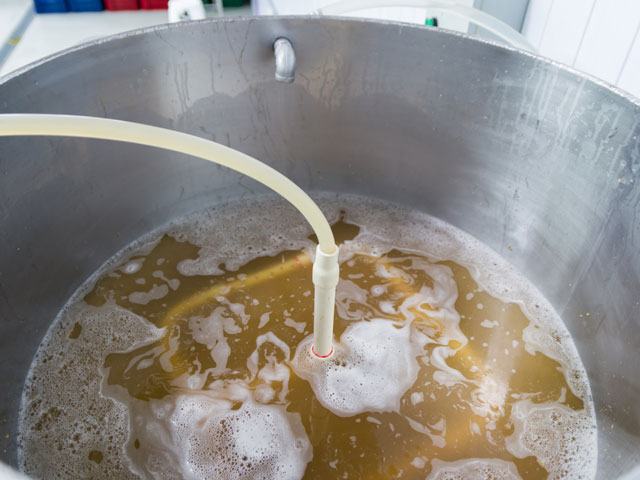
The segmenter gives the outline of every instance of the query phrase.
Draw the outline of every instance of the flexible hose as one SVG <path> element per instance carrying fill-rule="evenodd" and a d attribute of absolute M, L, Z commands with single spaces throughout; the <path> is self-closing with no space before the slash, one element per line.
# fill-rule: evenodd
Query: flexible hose
<path fill-rule="evenodd" d="M 271 167 L 249 156 L 230 148 L 202 138 L 168 129 L 119 120 L 82 116 L 35 114 L 0 114 L 0 136 L 59 136 L 104 139 L 157 147 L 198 157 L 227 167 L 244 174 L 265 185 L 286 199 L 303 214 L 316 234 L 319 243 L 313 269 L 313 279 L 315 287 L 314 326 L 314 352 L 323 358 L 332 353 L 332 335 L 334 314 L 335 290 L 338 280 L 338 251 L 330 225 L 319 208 L 305 192 L 289 179 Z"/>

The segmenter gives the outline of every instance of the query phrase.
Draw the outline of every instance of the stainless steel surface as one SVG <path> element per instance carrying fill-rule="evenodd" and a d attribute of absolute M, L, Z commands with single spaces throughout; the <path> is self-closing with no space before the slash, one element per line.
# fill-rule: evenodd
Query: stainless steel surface
<path fill-rule="evenodd" d="M 637 101 L 571 70 L 535 56 L 450 33 L 408 25 L 296 17 L 210 21 L 153 28 L 75 49 L 0 81 L 0 111 L 9 112 L 71 113 L 126 119 L 181 130 L 223 142 L 271 164 L 307 190 L 331 190 L 377 196 L 426 211 L 468 231 L 508 259 L 540 288 L 564 319 L 575 340 L 590 377 L 598 418 L 600 478 L 616 478 L 640 464 L 640 207 L 640 110 Z M 144 147 L 100 141 L 50 138 L 4 138 L 0 142 L 0 360 L 2 433 L 10 434 L 0 451 L 2 459 L 15 463 L 15 423 L 21 386 L 32 356 L 53 317 L 78 285 L 112 254 L 142 234 L 175 217 L 226 199 L 249 196 L 262 190 L 257 184 L 210 163 Z M 281 36 L 290 39 L 298 53 L 297 81 L 287 86 L 273 80 L 273 42 Z"/>
<path fill-rule="evenodd" d="M 277 38 L 273 45 L 275 60 L 275 79 L 280 82 L 289 83 L 293 82 L 295 78 L 296 59 L 294 51 L 290 41 L 285 38 Z"/>

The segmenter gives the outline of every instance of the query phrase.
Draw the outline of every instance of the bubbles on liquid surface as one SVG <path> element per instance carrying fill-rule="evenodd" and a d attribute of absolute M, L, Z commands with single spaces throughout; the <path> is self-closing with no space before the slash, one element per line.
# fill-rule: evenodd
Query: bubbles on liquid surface
<path fill-rule="evenodd" d="M 473 478 L 488 480 L 518 480 L 520 476 L 515 466 L 512 462 L 508 462 L 496 459 L 473 459 L 461 460 L 453 462 L 445 462 L 437 459 L 432 461 L 433 468 L 426 480 L 463 480 Z"/>
<path fill-rule="evenodd" d="M 172 394 L 159 399 L 135 400 L 121 386 L 105 384 L 104 357 L 114 352 L 132 351 L 155 342 L 163 372 L 171 372 L 178 350 L 176 324 L 157 329 L 145 315 L 135 315 L 109 302 L 100 307 L 87 307 L 81 300 L 101 275 L 138 277 L 147 260 L 142 258 L 158 244 L 159 233 L 153 233 L 109 261 L 73 298 L 51 328 L 32 365 L 23 396 L 19 461 L 27 472 L 44 478 L 54 471 L 66 478 L 141 478 L 167 477 L 300 478 L 306 473 L 312 479 L 322 464 L 337 476 L 388 478 L 397 474 L 375 469 L 390 458 L 401 461 L 415 445 L 428 446 L 435 454 L 453 446 L 451 438 L 463 413 L 440 417 L 436 394 L 454 401 L 471 392 L 467 408 L 482 418 L 459 437 L 463 441 L 507 442 L 502 456 L 512 455 L 513 462 L 488 458 L 443 462 L 432 457 L 411 453 L 403 469 L 424 478 L 518 478 L 517 461 L 538 455 L 553 479 L 591 477 L 595 471 L 595 434 L 587 381 L 571 339 L 548 303 L 513 268 L 473 238 L 431 217 L 381 202 L 355 197 L 326 195 L 319 204 L 333 222 L 346 207 L 345 220 L 361 226 L 360 234 L 341 249 L 343 273 L 337 297 L 338 315 L 345 323 L 332 363 L 322 365 L 309 355 L 309 324 L 295 312 L 277 313 L 275 304 L 261 303 L 258 317 L 246 312 L 256 299 L 220 300 L 220 310 L 190 316 L 183 328 L 209 350 L 206 359 L 215 365 L 194 373 L 183 372 L 171 379 Z M 189 241 L 200 247 L 176 266 L 181 279 L 160 276 L 135 280 L 136 289 L 127 300 L 142 312 L 169 298 L 198 276 L 232 273 L 257 256 L 278 255 L 285 249 L 301 249 L 311 256 L 314 246 L 308 228 L 291 207 L 276 200 L 209 209 L 164 228 L 176 242 Z M 586 401 L 583 410 L 562 409 L 561 399 L 537 404 L 513 401 L 508 384 L 484 360 L 484 352 L 473 351 L 459 326 L 458 291 L 451 269 L 439 260 L 453 260 L 467 268 L 482 288 L 463 295 L 478 313 L 478 325 L 488 317 L 489 303 L 479 299 L 483 290 L 507 301 L 516 301 L 532 320 L 517 344 L 508 336 L 509 359 L 516 356 L 518 349 L 550 356 L 565 370 L 569 390 Z M 320 447 L 342 436 L 341 431 L 317 428 L 334 415 L 371 429 L 343 438 L 351 457 L 330 456 Z M 258 329 L 259 335 L 242 369 L 231 358 L 244 328 Z M 347 278 L 350 262 L 365 259 L 377 267 L 371 281 L 357 274 Z M 510 412 L 514 430 L 506 440 L 499 439 L 499 420 Z M 390 438 L 387 451 L 365 446 L 368 438 Z M 483 330 L 497 336 L 504 326 L 490 317 Z M 273 333 L 280 325 L 298 341 L 287 344 Z M 450 362 L 463 354 L 473 365 L 468 371 Z M 432 282 L 418 287 L 413 272 L 424 272 Z M 135 368 L 150 368 L 154 353 L 135 362 Z M 401 248 L 404 255 L 394 263 L 388 253 Z M 100 465 L 88 458 L 92 451 L 102 453 Z M 497 338 L 488 337 L 483 345 L 490 352 Z M 295 387 L 305 394 L 298 401 L 289 394 Z M 161 376 L 148 378 L 150 384 L 165 382 Z M 563 464 L 571 453 L 580 460 Z M 309 418 L 295 413 L 309 407 Z M 487 456 L 498 455 L 488 446 Z M 400 433 L 415 443 L 405 443 Z"/>
<path fill-rule="evenodd" d="M 507 450 L 517 457 L 522 458 L 532 455 L 536 456 L 545 466 L 549 473 L 549 479 L 574 478 L 589 478 L 587 473 L 591 470 L 593 459 L 583 455 L 592 449 L 594 426 L 589 418 L 560 405 L 549 404 L 537 405 L 528 400 L 523 400 L 515 404 L 512 410 L 511 419 L 514 424 L 514 433 L 506 439 Z"/>
<path fill-rule="evenodd" d="M 339 342 L 334 344 L 334 354 L 327 360 L 318 358 L 311 351 L 313 337 L 309 337 L 299 344 L 292 362 L 292 367 L 298 376 L 309 382 L 316 397 L 324 407 L 339 416 L 350 416 L 368 411 L 373 412 L 395 411 L 399 410 L 401 398 L 415 381 L 419 367 L 416 357 L 426 342 L 426 337 L 418 332 L 412 332 L 409 325 L 401 327 L 385 319 L 373 319 L 352 324 L 344 331 Z"/>
<path fill-rule="evenodd" d="M 129 403 L 130 426 L 129 443 L 127 450 L 133 470 L 143 478 L 157 479 L 181 477 L 188 480 L 231 478 L 237 479 L 266 478 L 291 480 L 301 478 L 312 455 L 310 444 L 298 414 L 286 412 L 283 406 L 262 405 L 253 401 L 245 391 L 240 408 L 234 409 L 234 403 L 225 398 L 219 399 L 207 392 L 173 396 L 160 400 Z"/>

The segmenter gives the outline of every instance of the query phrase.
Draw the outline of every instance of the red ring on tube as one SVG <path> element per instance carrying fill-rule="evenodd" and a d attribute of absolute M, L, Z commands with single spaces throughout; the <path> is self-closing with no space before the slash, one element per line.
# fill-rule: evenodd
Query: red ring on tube
<path fill-rule="evenodd" d="M 327 358 L 333 354 L 333 348 L 332 346 L 330 353 L 324 356 L 322 356 L 317 354 L 314 349 L 313 344 L 311 350 L 314 355 L 319 358 Z"/>

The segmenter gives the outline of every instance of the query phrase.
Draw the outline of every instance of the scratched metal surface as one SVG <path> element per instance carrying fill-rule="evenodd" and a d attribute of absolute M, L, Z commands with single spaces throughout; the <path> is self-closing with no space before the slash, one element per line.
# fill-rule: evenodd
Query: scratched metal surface
<path fill-rule="evenodd" d="M 640 187 L 640 106 L 622 93 L 545 59 L 451 33 L 400 24 L 329 19 L 269 18 L 212 21 L 151 28 L 70 50 L 0 80 L 0 112 L 75 113 L 130 120 L 181 130 L 222 142 L 269 163 L 309 191 L 328 190 L 372 195 L 413 206 L 461 227 L 503 255 L 535 283 L 565 319 L 589 373 L 599 421 L 599 477 L 617 477 L 640 463 L 640 340 Z M 35 138 L 29 140 L 0 138 L 0 379 L 0 416 L 5 419 L 0 459 L 15 464 L 15 423 L 22 382 L 32 356 L 53 317 L 74 290 L 107 258 L 141 235 L 175 217 L 215 203 L 262 192 L 257 184 L 209 163 L 143 147 L 91 140 Z M 297 75 L 294 84 L 275 83 L 272 44 L 279 35 L 291 39 L 297 56 Z"/>

